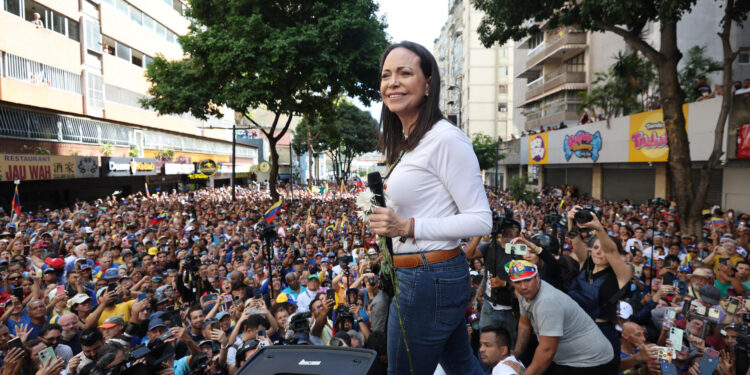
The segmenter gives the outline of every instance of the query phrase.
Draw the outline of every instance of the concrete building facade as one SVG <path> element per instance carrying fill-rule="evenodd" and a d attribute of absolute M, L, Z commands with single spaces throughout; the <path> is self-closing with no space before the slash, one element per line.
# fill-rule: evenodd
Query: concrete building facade
<path fill-rule="evenodd" d="M 205 122 L 186 115 L 161 115 L 140 105 L 140 99 L 145 98 L 150 84 L 145 77 L 145 69 L 158 53 L 169 59 L 182 59 L 183 52 L 176 38 L 187 33 L 190 22 L 184 15 L 187 4 L 180 0 L 4 0 L 0 5 L 0 50 L 0 140 L 6 153 L 24 153 L 30 148 L 38 148 L 53 155 L 100 157 L 102 146 L 111 147 L 111 156 L 156 158 L 160 151 L 173 150 L 175 158 L 187 163 L 209 158 L 218 162 L 230 162 L 232 150 L 232 127 L 235 115 L 228 109 L 222 119 L 213 118 Z M 236 147 L 237 162 L 247 165 L 258 164 L 258 148 L 241 144 Z M 9 190 L 9 182 L 0 182 L 0 191 Z M 153 183 L 173 180 L 159 177 Z M 43 189 L 44 182 L 38 182 L 39 189 Z"/>
<path fill-rule="evenodd" d="M 476 31 L 484 14 L 473 8 L 469 0 L 450 0 L 448 17 L 434 46 L 434 54 L 438 61 L 442 80 L 441 95 L 441 110 L 466 133 L 471 137 L 480 133 L 496 139 L 500 137 L 507 139 L 514 131 L 513 127 L 514 111 L 514 76 L 514 50 L 511 42 L 502 46 L 484 47 L 480 42 Z"/>

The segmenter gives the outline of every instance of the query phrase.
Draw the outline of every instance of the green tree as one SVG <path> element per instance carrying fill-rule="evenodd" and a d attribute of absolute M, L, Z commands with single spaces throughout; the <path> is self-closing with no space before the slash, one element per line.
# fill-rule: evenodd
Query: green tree
<path fill-rule="evenodd" d="M 527 177 L 519 175 L 512 178 L 509 182 L 509 192 L 518 203 L 522 201 L 528 204 L 532 204 L 534 201 L 535 193 L 527 189 L 527 185 L 528 181 Z"/>
<path fill-rule="evenodd" d="M 344 101 L 337 108 L 335 118 L 331 126 L 326 128 L 325 139 L 326 150 L 331 156 L 336 180 L 339 181 L 349 175 L 353 159 L 358 155 L 373 151 L 377 148 L 378 136 L 378 124 L 369 113 L 360 109 L 348 102 Z"/>
<path fill-rule="evenodd" d="M 642 54 L 653 63 L 658 73 L 659 89 L 670 151 L 668 161 L 673 198 L 676 202 L 682 231 L 688 234 L 699 234 L 702 223 L 701 211 L 704 205 L 707 189 L 703 189 L 704 182 L 708 187 L 710 171 L 718 160 L 713 154 L 721 154 L 721 141 L 723 137 L 723 123 L 717 126 L 716 134 L 722 135 L 716 139 L 708 167 L 702 173 L 697 192 L 692 177 L 692 164 L 684 114 L 682 108 L 686 94 L 680 83 L 678 64 L 682 56 L 677 44 L 677 22 L 694 7 L 696 0 L 580 0 L 576 1 L 560 0 L 538 0 L 531 6 L 519 6 L 516 0 L 472 0 L 474 6 L 485 13 L 478 29 L 481 42 L 488 47 L 496 43 L 502 44 L 511 39 L 519 40 L 525 36 L 539 31 L 543 21 L 547 29 L 562 26 L 575 27 L 585 31 L 608 31 L 620 36 L 631 47 Z M 731 82 L 731 63 L 736 56 L 729 43 L 729 32 L 733 22 L 743 23 L 750 9 L 750 1 L 717 0 L 716 5 L 725 9 L 725 15 L 720 22 L 723 30 L 720 34 L 724 51 L 724 83 Z M 658 46 L 652 45 L 644 38 L 644 27 L 651 22 L 656 23 L 659 28 Z M 719 120 L 725 115 L 723 107 Z"/>
<path fill-rule="evenodd" d="M 114 148 L 112 144 L 108 142 L 106 143 L 101 145 L 100 148 L 101 155 L 105 157 L 108 157 L 112 155 Z"/>
<path fill-rule="evenodd" d="M 149 91 L 151 97 L 142 101 L 142 105 L 152 108 L 162 114 L 189 113 L 204 120 L 209 116 L 222 117 L 221 107 L 228 107 L 246 119 L 263 133 L 269 141 L 271 156 L 270 189 L 273 200 L 278 199 L 276 184 L 279 166 L 276 145 L 289 128 L 293 115 L 316 113 L 331 107 L 332 99 L 344 94 L 359 98 L 365 105 L 378 97 L 378 77 L 379 57 L 387 45 L 384 22 L 376 16 L 377 6 L 372 0 L 289 0 L 280 2 L 261 0 L 191 0 L 188 15 L 193 21 L 188 35 L 178 38 L 187 57 L 178 61 L 169 61 L 158 55 L 149 66 L 146 75 L 152 85 Z M 273 113 L 273 121 L 261 124 L 249 115 L 252 109 L 261 107 Z"/>
<path fill-rule="evenodd" d="M 597 72 L 590 92 L 583 91 L 579 93 L 583 100 L 581 108 L 591 110 L 594 116 L 598 113 L 608 119 L 613 117 L 622 116 L 646 110 L 646 102 L 655 82 L 655 72 L 651 63 L 634 52 L 626 54 L 619 52 L 615 57 L 615 63 L 605 72 Z"/>
<path fill-rule="evenodd" d="M 687 51 L 683 67 L 680 69 L 679 78 L 681 85 L 687 96 L 686 101 L 691 102 L 696 101 L 698 94 L 695 89 L 701 78 L 707 74 L 712 72 L 721 71 L 723 67 L 721 63 L 705 55 L 706 46 L 694 46 Z"/>
<path fill-rule="evenodd" d="M 326 144 L 321 136 L 326 125 L 330 123 L 330 119 L 323 120 L 321 116 L 316 116 L 306 115 L 297 125 L 295 134 L 292 140 L 292 148 L 297 155 L 301 155 L 308 152 L 308 186 L 312 186 L 313 175 L 311 171 L 314 171 L 313 164 L 314 158 L 319 152 L 325 148 Z"/>
<path fill-rule="evenodd" d="M 473 149 L 478 159 L 480 168 L 482 170 L 495 169 L 498 161 L 506 156 L 497 152 L 501 142 L 493 139 L 493 138 L 482 133 L 476 133 L 472 140 Z"/>

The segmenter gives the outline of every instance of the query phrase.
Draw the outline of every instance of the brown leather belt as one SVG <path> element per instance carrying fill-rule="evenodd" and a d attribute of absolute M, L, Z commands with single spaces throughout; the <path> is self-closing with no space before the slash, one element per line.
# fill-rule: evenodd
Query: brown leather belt
<path fill-rule="evenodd" d="M 460 253 L 460 247 L 456 247 L 455 249 L 449 250 L 439 250 L 421 253 L 412 253 L 408 254 L 394 255 L 393 260 L 394 266 L 398 268 L 413 268 L 424 265 L 437 263 L 449 260 L 459 255 Z M 424 257 L 428 263 L 425 264 L 421 254 L 424 254 Z"/>

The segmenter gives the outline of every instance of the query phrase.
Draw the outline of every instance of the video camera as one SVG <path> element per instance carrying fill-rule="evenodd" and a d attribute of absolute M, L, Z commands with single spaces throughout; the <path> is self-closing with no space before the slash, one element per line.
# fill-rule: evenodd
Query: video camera
<path fill-rule="evenodd" d="M 175 353 L 173 345 L 165 341 L 173 336 L 171 331 L 168 331 L 156 338 L 147 342 L 147 343 L 135 348 L 131 353 L 130 362 L 132 362 L 145 357 L 147 369 L 157 371 L 162 368 L 162 363 L 167 361 L 171 358 L 173 358 Z"/>
<path fill-rule="evenodd" d="M 504 216 L 500 216 L 500 213 L 497 211 L 493 211 L 493 215 L 492 220 L 493 220 L 492 231 L 492 235 L 494 239 L 498 234 L 502 234 L 505 229 L 515 229 L 520 232 L 521 226 L 519 222 L 513 218 L 513 213 L 511 209 L 505 208 L 504 212 Z"/>
<path fill-rule="evenodd" d="M 259 235 L 260 239 L 265 243 L 270 244 L 276 236 L 277 234 L 275 229 L 275 225 L 271 223 L 272 224 L 262 222 L 257 225 L 256 231 Z"/>
<path fill-rule="evenodd" d="M 302 313 L 296 313 L 291 316 L 289 322 L 289 327 L 287 330 L 286 336 L 287 342 L 291 345 L 301 345 L 310 344 L 309 337 L 310 325 L 308 320 L 311 316 L 311 312 L 306 312 Z"/>
<path fill-rule="evenodd" d="M 342 330 L 343 322 L 347 319 L 354 321 L 354 316 L 349 310 L 345 304 L 340 304 L 337 310 L 336 315 L 336 320 L 334 326 L 338 331 Z"/>
<path fill-rule="evenodd" d="M 736 338 L 737 342 L 734 349 L 735 351 L 736 373 L 741 374 L 747 373 L 748 369 L 750 366 L 750 327 L 747 326 L 750 324 L 750 313 L 742 313 L 743 323 L 741 327 L 741 331 L 737 334 Z"/>
<path fill-rule="evenodd" d="M 174 347 L 169 343 L 164 341 L 172 337 L 172 333 L 168 331 L 162 335 L 134 349 L 129 358 L 113 365 L 114 360 L 117 358 L 117 354 L 113 352 L 103 353 L 96 362 L 84 368 L 80 373 L 90 375 L 116 375 L 155 374 L 164 369 L 163 363 L 168 363 L 174 356 Z M 145 357 L 145 362 L 135 364 L 135 362 Z M 124 351 L 124 347 L 120 347 L 118 351 Z"/>

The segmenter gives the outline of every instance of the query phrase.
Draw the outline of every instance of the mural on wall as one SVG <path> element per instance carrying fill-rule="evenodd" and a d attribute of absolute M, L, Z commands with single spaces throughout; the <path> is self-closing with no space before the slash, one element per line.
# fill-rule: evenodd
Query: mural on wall
<path fill-rule="evenodd" d="M 598 161 L 602 147 L 602 137 L 600 131 L 593 133 L 581 130 L 572 135 L 566 135 L 563 141 L 563 148 L 566 161 L 569 161 L 573 155 L 581 159 L 590 159 L 594 162 Z"/>
<path fill-rule="evenodd" d="M 548 133 L 541 133 L 529 137 L 529 164 L 547 164 L 548 160 Z"/>
<path fill-rule="evenodd" d="M 634 114 L 630 116 L 629 148 L 629 162 L 663 162 L 667 161 L 669 152 L 668 141 L 662 110 L 652 111 Z M 687 128 L 688 114 L 688 105 L 686 103 L 683 108 Z"/>

